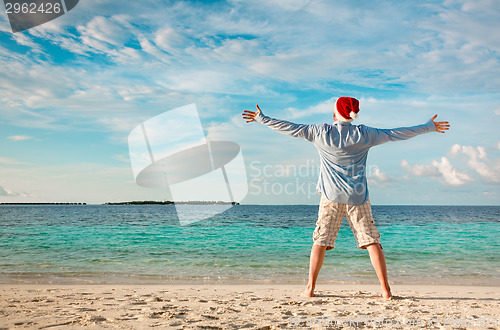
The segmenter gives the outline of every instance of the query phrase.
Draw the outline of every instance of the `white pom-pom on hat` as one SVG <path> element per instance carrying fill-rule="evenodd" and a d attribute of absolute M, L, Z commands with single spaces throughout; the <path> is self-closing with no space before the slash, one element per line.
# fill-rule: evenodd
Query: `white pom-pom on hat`
<path fill-rule="evenodd" d="M 351 117 L 349 118 L 355 119 L 359 116 L 358 115 L 356 112 L 352 111 L 351 111 L 349 115 Z"/>

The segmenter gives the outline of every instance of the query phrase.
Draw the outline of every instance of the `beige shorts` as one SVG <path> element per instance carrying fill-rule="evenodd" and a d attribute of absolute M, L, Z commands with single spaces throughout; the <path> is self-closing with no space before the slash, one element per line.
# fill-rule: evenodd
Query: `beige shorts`
<path fill-rule="evenodd" d="M 316 223 L 316 227 L 313 234 L 313 245 L 327 246 L 326 250 L 330 250 L 334 248 L 336 239 L 344 216 L 346 216 L 350 227 L 356 239 L 358 248 L 366 249 L 366 246 L 376 243 L 380 244 L 380 236 L 379 232 L 375 226 L 369 199 L 363 204 L 358 206 L 348 205 L 330 201 L 322 195 L 319 207 L 318 219 Z"/>

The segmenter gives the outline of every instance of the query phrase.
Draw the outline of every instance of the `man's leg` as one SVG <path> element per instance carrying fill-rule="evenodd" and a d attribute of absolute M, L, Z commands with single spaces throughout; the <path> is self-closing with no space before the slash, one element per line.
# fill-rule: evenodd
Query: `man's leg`
<path fill-rule="evenodd" d="M 302 294 L 302 296 L 309 297 L 314 297 L 314 292 L 316 281 L 323 263 L 325 255 L 326 250 L 326 246 L 313 245 L 311 252 L 310 260 L 309 279 L 308 285 L 306 290 Z"/>
<path fill-rule="evenodd" d="M 370 200 L 368 199 L 364 204 L 357 206 L 348 206 L 347 216 L 349 223 L 357 242 L 359 248 L 366 248 L 369 253 L 371 261 L 381 285 L 382 289 L 382 296 L 386 299 L 391 298 L 391 293 L 387 278 L 387 274 L 385 258 L 380 243 L 380 234 L 375 225 L 372 213 Z"/>
<path fill-rule="evenodd" d="M 321 197 L 318 214 L 318 220 L 316 223 L 316 227 L 313 233 L 313 246 L 311 250 L 309 276 L 309 281 L 306 289 L 302 294 L 302 296 L 313 297 L 316 281 L 324 260 L 326 250 L 330 250 L 334 248 L 336 239 L 341 223 L 346 211 L 345 204 L 342 204 L 330 201 L 322 195 Z"/>
<path fill-rule="evenodd" d="M 366 247 L 369 253 L 371 261 L 376 273 L 381 285 L 383 298 L 388 299 L 392 296 L 390 287 L 388 282 L 386 265 L 385 258 L 383 251 L 379 243 L 375 243 L 367 246 Z"/>

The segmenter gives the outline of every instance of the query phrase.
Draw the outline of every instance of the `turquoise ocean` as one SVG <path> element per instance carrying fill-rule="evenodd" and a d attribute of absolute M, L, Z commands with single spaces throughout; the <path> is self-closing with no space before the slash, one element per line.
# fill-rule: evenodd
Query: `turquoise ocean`
<path fill-rule="evenodd" d="M 179 226 L 174 205 L 1 205 L 0 210 L 0 283 L 251 283 L 306 283 L 312 238 L 318 210 L 318 206 L 302 205 L 275 206 L 237 205 L 214 217 L 186 226 Z M 389 278 L 392 283 L 419 283 L 489 285 L 500 285 L 500 206 L 373 206 L 373 214 L 380 233 L 388 267 Z M 318 280 L 331 283 L 348 282 L 378 283 L 366 250 L 358 249 L 349 226 L 344 218 L 335 249 L 328 252 Z"/>

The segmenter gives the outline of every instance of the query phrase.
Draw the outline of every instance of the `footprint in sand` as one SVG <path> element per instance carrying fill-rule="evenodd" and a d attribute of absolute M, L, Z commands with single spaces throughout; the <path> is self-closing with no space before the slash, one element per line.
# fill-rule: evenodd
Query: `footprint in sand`
<path fill-rule="evenodd" d="M 130 302 L 130 305 L 147 305 L 147 302 L 145 301 L 133 301 L 135 302 Z"/>
<path fill-rule="evenodd" d="M 161 302 L 164 300 L 159 297 L 152 297 L 148 299 L 145 300 L 148 302 Z"/>

